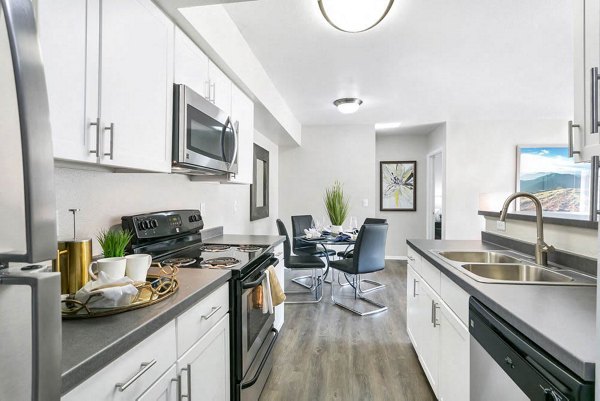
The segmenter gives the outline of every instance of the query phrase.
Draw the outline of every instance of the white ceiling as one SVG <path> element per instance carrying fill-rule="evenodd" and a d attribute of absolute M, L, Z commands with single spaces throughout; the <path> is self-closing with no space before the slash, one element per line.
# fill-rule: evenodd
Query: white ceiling
<path fill-rule="evenodd" d="M 319 12 L 317 0 L 261 0 L 225 5 L 226 9 L 290 107 L 302 124 L 365 124 L 400 121 L 407 125 L 453 120 L 536 119 L 570 118 L 573 110 L 572 31 L 572 10 L 570 0 L 396 0 L 387 18 L 378 26 L 367 32 L 355 34 L 340 32 L 329 26 Z M 360 97 L 365 103 L 354 115 L 341 115 L 331 104 L 337 97 Z"/>

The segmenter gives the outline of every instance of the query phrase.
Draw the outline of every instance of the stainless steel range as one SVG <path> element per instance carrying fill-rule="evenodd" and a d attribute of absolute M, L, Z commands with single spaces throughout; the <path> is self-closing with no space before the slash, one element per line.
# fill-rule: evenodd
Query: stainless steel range
<path fill-rule="evenodd" d="M 262 294 L 258 288 L 263 282 L 268 266 L 277 264 L 278 259 L 274 257 L 269 247 L 244 244 L 212 244 L 203 242 L 200 231 L 203 227 L 203 220 L 198 210 L 173 210 L 122 217 L 122 227 L 131 231 L 134 235 L 130 251 L 134 253 L 144 253 L 152 255 L 153 261 L 174 264 L 181 268 L 218 269 L 229 269 L 232 273 L 230 288 L 231 375 L 232 379 L 232 400 L 257 401 L 261 393 L 272 367 L 272 352 L 278 333 L 274 326 L 274 314 L 264 314 L 258 304 Z"/>

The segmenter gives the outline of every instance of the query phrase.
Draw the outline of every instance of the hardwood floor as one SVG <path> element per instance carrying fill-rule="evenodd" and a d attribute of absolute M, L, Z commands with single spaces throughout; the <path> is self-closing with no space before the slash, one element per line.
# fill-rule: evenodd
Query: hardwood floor
<path fill-rule="evenodd" d="M 361 317 L 332 304 L 330 296 L 331 285 L 325 285 L 323 300 L 318 304 L 285 305 L 285 324 L 274 352 L 274 366 L 260 399 L 262 401 L 317 401 L 321 400 L 366 401 L 427 401 L 435 398 L 419 363 L 406 331 L 406 262 L 387 260 L 385 270 L 365 277 L 388 284 L 386 288 L 367 294 L 372 298 L 390 307 L 387 311 L 376 315 Z M 350 288 L 341 289 L 336 285 L 336 298 L 343 296 L 345 301 L 353 301 Z M 302 289 L 286 280 L 286 288 Z"/>

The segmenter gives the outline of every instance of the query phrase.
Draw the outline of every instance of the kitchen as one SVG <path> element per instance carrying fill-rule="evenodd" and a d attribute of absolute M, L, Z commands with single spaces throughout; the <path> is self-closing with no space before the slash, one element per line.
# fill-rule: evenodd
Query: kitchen
<path fill-rule="evenodd" d="M 433 214 L 447 245 L 463 250 L 491 250 L 508 248 L 532 255 L 536 234 L 534 222 L 509 215 L 503 232 L 496 220 L 504 199 L 516 190 L 517 145 L 566 145 L 570 138 L 581 162 L 599 154 L 594 126 L 590 69 L 598 64 L 598 6 L 581 0 L 526 4 L 450 5 L 394 1 L 378 25 L 359 34 L 340 31 L 318 2 L 257 0 L 251 1 L 86 1 L 40 0 L 34 2 L 43 70 L 47 88 L 52 152 L 42 170 L 31 170 L 42 178 L 19 199 L 3 194 L 2 218 L 12 230 L 1 237 L 10 250 L 16 237 L 27 237 L 28 257 L 2 252 L 1 261 L 39 263 L 52 258 L 34 259 L 37 244 L 73 239 L 91 239 L 91 255 L 100 256 L 103 250 L 96 238 L 100 231 L 123 225 L 122 217 L 159 226 L 136 230 L 130 249 L 168 261 L 165 252 L 155 254 L 143 246 L 160 242 L 168 216 L 184 218 L 178 228 L 201 234 L 200 244 L 233 246 L 225 254 L 244 260 L 243 246 L 260 246 L 253 268 L 278 258 L 274 267 L 287 294 L 291 269 L 284 277 L 284 244 L 276 225 L 277 218 L 290 228 L 290 216 L 309 213 L 322 222 L 324 189 L 339 179 L 349 197 L 350 213 L 359 221 L 372 217 L 387 218 L 389 228 L 385 257 L 393 266 L 378 274 L 389 287 L 372 294 L 391 309 L 373 317 L 373 324 L 392 316 L 407 320 L 406 304 L 392 307 L 393 289 L 404 297 L 411 285 L 409 264 L 455 314 L 457 325 L 468 331 L 467 313 L 443 297 L 443 276 L 485 304 L 586 383 L 592 382 L 596 343 L 589 324 L 572 329 L 578 340 L 570 340 L 517 325 L 523 315 L 513 307 L 493 305 L 496 299 L 479 288 L 509 288 L 506 284 L 480 284 L 476 279 L 450 270 L 455 264 L 430 253 L 445 246 L 412 239 L 433 237 Z M 108 317 L 54 323 L 62 329 L 62 367 L 57 368 L 58 381 L 22 399 L 85 399 L 134 399 L 204 398 L 188 392 L 192 374 L 218 375 L 190 365 L 191 350 L 211 333 L 222 341 L 221 354 L 213 350 L 210 359 L 225 364 L 218 381 L 232 383 L 207 390 L 199 379 L 200 394 L 215 390 L 211 399 L 244 399 L 240 387 L 259 371 L 235 366 L 241 357 L 234 340 L 238 320 L 235 271 L 178 268 L 179 290 L 169 299 L 142 309 Z M 546 242 L 561 252 L 550 253 L 550 261 L 596 276 L 597 222 L 583 223 L 545 222 Z M 276 306 L 273 326 L 281 332 L 265 344 L 253 368 L 273 362 L 272 374 L 257 375 L 264 400 L 277 389 L 282 352 L 307 305 Z M 390 160 L 416 161 L 415 211 L 385 211 L 380 205 L 380 167 Z M 185 113 L 191 106 L 217 121 L 224 168 L 195 160 L 191 169 L 185 151 L 197 147 L 179 131 L 200 121 Z M 417 399 L 466 399 L 464 394 L 445 396 L 432 376 L 427 358 L 416 344 L 406 358 L 413 358 L 425 389 Z M 4 188 L 18 188 L 27 177 L 14 176 L 15 166 L 31 160 L 9 146 L 2 151 Z M 594 286 L 556 287 L 555 292 L 579 295 L 564 302 L 583 314 L 595 305 Z M 206 300 L 223 304 L 208 321 L 221 323 L 188 335 L 181 329 L 195 302 L 204 317 L 222 304 L 202 305 Z M 431 156 L 442 152 L 442 204 L 435 208 L 429 185 Z M 333 101 L 353 97 L 359 111 L 342 115 Z M 418 343 L 408 325 L 397 326 L 405 344 Z M 19 11 L 29 1 L 3 0 L 3 9 Z M 315 308 L 333 309 L 326 280 L 323 299 Z M 166 345 L 163 355 L 140 355 L 158 342 Z M 370 320 L 349 314 L 344 317 L 359 329 Z M 4 117 L 2 132 L 19 132 L 12 122 Z M 438 279 L 428 280 L 426 262 L 437 268 Z M 4 46 L 2 58 L 9 75 L 11 52 Z M 116 388 L 138 374 L 144 372 L 124 392 Z M 41 160 L 42 138 L 29 151 Z M 359 390 L 345 394 L 347 399 L 367 399 Z M 21 215 L 14 208 L 41 199 Z M 0 384 L 0 391 L 17 377 L 10 374 Z M 86 334 L 87 327 L 116 336 Z M 33 370 L 38 365 L 24 362 L 20 369 Z M 273 343 L 273 359 L 262 358 Z M 217 146 L 199 139 L 205 151 Z M 536 285 L 515 285 L 521 293 Z M 568 353 L 574 360 L 565 363 L 560 353 Z M 451 239 L 476 242 L 452 245 Z M 228 296 L 218 292 L 229 282 Z M 201 99 L 184 95 L 188 88 Z M 573 120 L 571 137 L 567 131 L 568 120 Z M 25 215 L 34 223 L 25 230 Z M 311 382 L 291 386 L 311 388 Z M 318 391 L 312 399 L 327 399 Z M 30 125 L 21 123 L 22 135 Z M 587 350 L 571 346 L 577 341 Z M 460 380 L 469 379 L 466 368 Z M 404 393 L 395 399 L 412 399 Z"/>

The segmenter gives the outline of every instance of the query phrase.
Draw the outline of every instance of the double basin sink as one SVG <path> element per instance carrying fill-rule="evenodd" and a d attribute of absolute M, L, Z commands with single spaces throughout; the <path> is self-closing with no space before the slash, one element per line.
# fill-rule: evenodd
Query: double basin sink
<path fill-rule="evenodd" d="M 522 257 L 511 254 L 507 251 L 433 251 L 437 254 L 466 274 L 476 280 L 481 282 L 492 283 L 525 284 L 568 285 L 586 285 L 591 286 L 596 285 L 595 278 L 571 270 L 551 268 L 533 264 Z"/>

